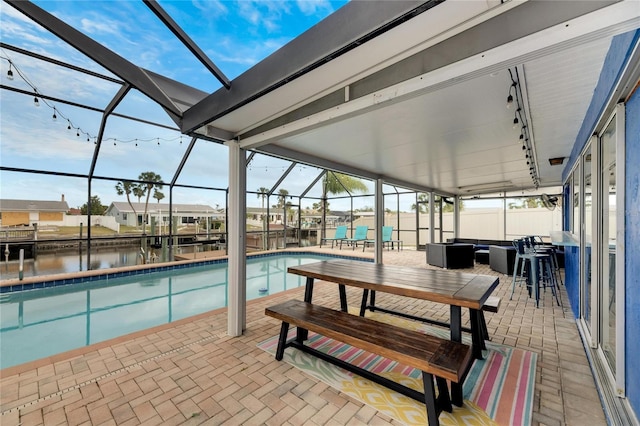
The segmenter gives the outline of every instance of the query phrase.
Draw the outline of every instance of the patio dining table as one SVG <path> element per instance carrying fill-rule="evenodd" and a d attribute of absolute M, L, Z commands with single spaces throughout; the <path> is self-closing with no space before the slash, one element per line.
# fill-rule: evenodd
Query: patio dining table
<path fill-rule="evenodd" d="M 381 292 L 450 305 L 450 340 L 461 342 L 462 325 L 461 316 L 461 308 L 469 308 L 470 312 L 473 342 L 473 354 L 475 358 L 482 359 L 482 347 L 481 334 L 478 330 L 481 310 L 484 303 L 498 285 L 499 281 L 498 277 L 432 269 L 381 264 L 352 260 L 331 260 L 289 267 L 287 272 L 306 277 L 305 302 L 312 303 L 314 280 L 318 279 L 322 282 L 331 282 L 339 284 L 340 304 L 343 311 L 348 309 L 345 286 L 351 286 L 365 290 L 362 302 L 366 301 L 368 291 Z M 453 386 L 452 397 L 461 401 L 462 395 L 462 386 Z M 305 339 L 306 335 L 299 338 Z"/>

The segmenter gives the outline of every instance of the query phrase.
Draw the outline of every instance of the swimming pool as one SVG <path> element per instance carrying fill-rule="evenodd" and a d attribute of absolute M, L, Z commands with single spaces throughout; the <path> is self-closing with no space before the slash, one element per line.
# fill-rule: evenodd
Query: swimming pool
<path fill-rule="evenodd" d="M 111 274 L 106 277 L 82 283 L 50 286 L 31 286 L 30 290 L 3 292 L 0 301 L 0 368 L 5 368 L 145 329 L 227 306 L 227 262 L 216 261 L 194 266 L 126 276 Z M 303 277 L 286 273 L 286 269 L 291 266 L 326 260 L 332 256 L 304 253 L 278 253 L 247 257 L 247 299 L 249 300 L 301 286 L 305 282 Z"/>

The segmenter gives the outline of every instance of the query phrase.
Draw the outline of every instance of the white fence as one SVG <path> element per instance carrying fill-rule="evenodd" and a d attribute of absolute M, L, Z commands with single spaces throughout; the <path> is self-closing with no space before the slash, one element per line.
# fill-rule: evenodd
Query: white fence
<path fill-rule="evenodd" d="M 540 236 L 548 240 L 551 232 L 562 230 L 562 212 L 559 207 L 552 211 L 545 208 L 515 209 L 507 209 L 505 218 L 505 211 L 501 208 L 487 208 L 485 209 L 468 209 L 460 211 L 460 231 L 458 236 L 462 238 L 506 240 L 514 239 L 522 236 L 533 235 Z M 398 217 L 394 214 L 385 214 L 384 224 L 394 227 L 393 239 L 401 239 L 406 246 L 416 246 L 416 213 L 400 213 L 398 226 Z M 444 231 L 443 240 L 454 237 L 454 228 L 453 213 L 443 213 L 442 227 Z M 368 237 L 373 239 L 374 217 L 363 217 L 353 222 L 353 226 L 362 225 L 368 225 L 370 230 Z M 429 242 L 429 230 L 420 230 L 420 244 Z M 421 214 L 419 221 L 421 227 L 428 228 L 429 220 L 428 214 Z M 400 235 L 395 231 L 401 230 Z M 332 231 L 326 233 L 331 236 Z"/>
<path fill-rule="evenodd" d="M 54 226 L 77 227 L 81 224 L 86 227 L 88 223 L 88 215 L 64 215 L 62 221 L 39 221 L 38 226 Z M 111 216 L 92 215 L 91 218 L 91 226 L 102 226 L 113 230 L 119 233 L 120 229 L 120 224 L 116 222 L 116 218 Z"/>

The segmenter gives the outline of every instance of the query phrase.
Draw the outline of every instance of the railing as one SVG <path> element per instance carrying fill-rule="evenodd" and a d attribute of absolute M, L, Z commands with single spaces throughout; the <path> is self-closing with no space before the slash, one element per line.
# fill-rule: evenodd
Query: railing
<path fill-rule="evenodd" d="M 29 241 L 35 239 L 35 231 L 32 227 L 19 229 L 15 228 L 6 229 L 8 228 L 0 229 L 0 241 L 4 242 L 21 241 Z"/>

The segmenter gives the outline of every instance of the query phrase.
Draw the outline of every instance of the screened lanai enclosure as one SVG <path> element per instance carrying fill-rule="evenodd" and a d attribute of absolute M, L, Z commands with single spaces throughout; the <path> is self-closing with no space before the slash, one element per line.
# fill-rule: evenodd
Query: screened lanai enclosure
<path fill-rule="evenodd" d="M 383 243 L 383 227 L 392 227 L 392 241 L 402 241 L 403 251 L 424 250 L 426 245 L 456 238 L 506 240 L 535 235 L 564 249 L 563 315 L 580 334 L 575 350 L 588 356 L 587 381 L 593 376 L 609 424 L 635 424 L 640 401 L 639 324 L 640 229 L 638 192 L 640 153 L 640 3 L 636 0 L 535 1 L 491 0 L 239 2 L 151 0 L 133 1 L 1 1 L 0 228 L 2 290 L 23 288 L 22 277 L 81 271 L 83 276 L 125 265 L 144 272 L 164 263 L 224 255 L 229 260 L 225 294 L 228 336 L 241 336 L 247 326 L 247 253 L 318 246 L 345 226 L 349 237 L 366 225 L 368 245 L 327 247 L 334 255 L 360 255 L 381 264 L 388 248 Z M 540 320 L 519 316 L 533 345 Z M 574 366 L 572 356 L 551 363 Z M 429 258 L 412 252 L 423 267 Z"/>
<path fill-rule="evenodd" d="M 367 128 L 356 136 L 352 130 L 338 129 L 338 120 L 325 118 L 329 134 L 319 135 L 322 145 L 341 141 L 332 159 L 304 152 L 295 147 L 312 133 L 298 128 L 279 138 L 294 144 L 262 142 L 300 117 L 313 117 L 336 103 L 336 95 L 361 102 L 362 94 L 393 82 L 382 72 L 333 92 L 313 90 L 325 94 L 296 110 L 279 105 L 279 118 L 269 117 L 269 108 L 264 108 L 249 127 L 237 126 L 250 100 L 271 96 L 289 78 L 300 84 L 324 61 L 345 61 L 340 51 L 329 52 L 325 43 L 314 43 L 307 54 L 295 40 L 276 52 L 252 68 L 229 66 L 225 74 L 189 35 L 184 15 L 169 13 L 173 6 L 152 1 L 138 4 L 127 2 L 124 11 L 113 11 L 113 4 L 99 4 L 93 13 L 115 13 L 111 23 L 118 33 L 99 26 L 60 5 L 35 2 L 3 2 L 2 75 L 2 236 L 6 276 L 16 275 L 20 248 L 28 259 L 51 255 L 53 267 L 42 266 L 40 275 L 56 270 L 55 259 L 67 251 L 72 259 L 59 268 L 61 272 L 172 260 L 205 251 L 227 254 L 229 216 L 240 216 L 229 202 L 229 147 L 247 142 L 245 191 L 246 251 L 318 245 L 323 237 L 330 237 L 339 225 L 348 225 L 350 236 L 357 225 L 369 225 L 369 238 L 375 239 L 381 224 L 394 227 L 394 239 L 403 241 L 406 248 L 423 249 L 426 243 L 444 241 L 458 234 L 479 238 L 506 239 L 532 233 L 546 236 L 561 227 L 558 178 L 541 178 L 539 168 L 548 169 L 539 159 L 529 121 L 530 115 L 520 67 L 509 67 L 491 79 L 500 93 L 506 92 L 514 108 L 500 108 L 500 115 L 481 119 L 508 123 L 479 137 L 507 137 L 519 143 L 508 150 L 521 159 L 501 173 L 473 170 L 452 179 L 452 167 L 440 178 L 409 180 L 407 176 L 429 175 L 430 154 L 420 166 L 398 163 L 399 173 L 388 168 L 407 155 L 400 144 L 378 159 L 353 154 L 364 136 L 370 145 L 385 134 L 373 134 L 369 125 L 344 118 L 339 122 Z M 400 14 L 381 29 L 372 32 L 363 21 L 351 33 L 342 34 L 345 52 L 355 48 L 351 38 L 371 39 L 439 4 L 431 1 L 418 6 L 408 2 L 366 12 L 380 22 L 390 19 L 385 14 Z M 298 78 L 279 76 L 273 65 L 285 51 L 295 52 L 288 71 Z M 126 11 L 144 21 L 145 31 L 115 22 Z M 287 37 L 297 37 L 332 10 L 328 9 L 308 19 Z M 199 106 L 213 101 L 220 105 L 220 113 L 207 116 Z M 488 228 L 475 225 L 489 214 L 496 225 Z M 146 46 L 147 52 L 118 42 L 123 40 Z M 531 218 L 516 218 L 506 212 L 522 214 L 524 207 Z M 380 222 L 376 222 L 376 204 L 384 214 Z M 296 102 L 289 93 L 281 94 L 285 102 Z M 377 181 L 381 180 L 380 199 L 376 200 Z M 408 139 L 400 132 L 389 140 Z M 381 167 L 382 174 L 361 166 Z M 312 37 L 315 27 L 299 38 Z M 405 105 L 393 114 L 406 114 Z M 511 126 L 511 116 L 522 124 Z M 347 5 L 343 13 L 360 6 Z M 499 151 L 501 142 L 488 150 Z M 499 95 L 501 106 L 508 97 Z M 444 134 L 447 128 L 433 129 Z"/>

